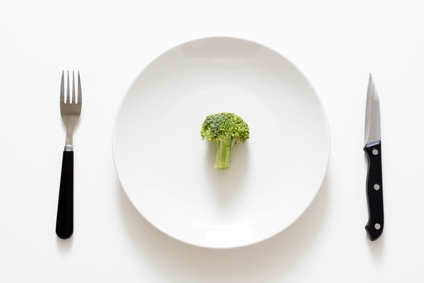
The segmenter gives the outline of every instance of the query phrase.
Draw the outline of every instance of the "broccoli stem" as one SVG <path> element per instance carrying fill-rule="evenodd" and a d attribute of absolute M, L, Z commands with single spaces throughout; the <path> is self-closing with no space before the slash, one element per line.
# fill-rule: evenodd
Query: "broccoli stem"
<path fill-rule="evenodd" d="M 222 140 L 217 141 L 217 148 L 216 157 L 214 165 L 214 168 L 223 169 L 227 169 L 230 165 L 232 149 L 235 142 L 234 138 L 230 137 L 227 137 Z"/>

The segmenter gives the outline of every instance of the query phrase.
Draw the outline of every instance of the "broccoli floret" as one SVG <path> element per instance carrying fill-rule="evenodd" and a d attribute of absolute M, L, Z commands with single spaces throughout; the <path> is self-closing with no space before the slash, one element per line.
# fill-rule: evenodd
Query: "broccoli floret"
<path fill-rule="evenodd" d="M 203 140 L 205 137 L 211 142 L 216 143 L 217 147 L 216 157 L 214 165 L 215 168 L 224 169 L 229 167 L 230 165 L 232 149 L 236 142 L 245 142 L 249 137 L 249 128 L 245 121 L 240 117 L 232 113 L 224 112 L 207 116 L 201 127 L 201 136 Z"/>

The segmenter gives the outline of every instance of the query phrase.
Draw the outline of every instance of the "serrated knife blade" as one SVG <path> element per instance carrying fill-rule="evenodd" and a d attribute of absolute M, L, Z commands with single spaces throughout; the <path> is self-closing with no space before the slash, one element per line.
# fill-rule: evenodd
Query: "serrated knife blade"
<path fill-rule="evenodd" d="M 366 183 L 366 190 L 369 218 L 365 228 L 371 241 L 377 240 L 382 234 L 384 226 L 383 190 L 382 173 L 382 161 L 381 140 L 380 117 L 380 106 L 379 97 L 371 74 L 370 73 L 367 95 L 365 125 L 365 143 L 364 150 L 368 159 L 368 169 Z"/>

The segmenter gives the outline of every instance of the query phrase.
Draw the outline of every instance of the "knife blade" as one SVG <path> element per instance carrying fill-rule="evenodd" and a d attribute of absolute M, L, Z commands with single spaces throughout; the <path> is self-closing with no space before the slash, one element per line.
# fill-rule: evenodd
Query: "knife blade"
<path fill-rule="evenodd" d="M 381 133 L 380 124 L 380 106 L 379 97 L 371 74 L 370 73 L 368 86 L 366 107 L 365 126 L 365 143 L 364 150 L 368 159 L 368 169 L 366 183 L 366 192 L 368 208 L 369 218 L 365 228 L 371 241 L 377 240 L 382 234 L 384 226 L 383 190 L 382 169 Z"/>

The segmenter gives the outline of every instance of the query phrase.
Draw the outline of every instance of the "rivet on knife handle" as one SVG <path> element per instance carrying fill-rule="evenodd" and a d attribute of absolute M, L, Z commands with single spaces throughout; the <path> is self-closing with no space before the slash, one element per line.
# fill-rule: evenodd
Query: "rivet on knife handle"
<path fill-rule="evenodd" d="M 364 150 L 366 153 L 369 161 L 366 188 L 366 192 L 368 204 L 369 218 L 368 222 L 365 227 L 371 241 L 377 240 L 381 235 L 383 231 L 384 225 L 383 191 L 382 172 L 381 145 L 381 141 L 377 141 L 365 145 Z"/>

